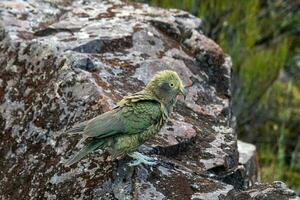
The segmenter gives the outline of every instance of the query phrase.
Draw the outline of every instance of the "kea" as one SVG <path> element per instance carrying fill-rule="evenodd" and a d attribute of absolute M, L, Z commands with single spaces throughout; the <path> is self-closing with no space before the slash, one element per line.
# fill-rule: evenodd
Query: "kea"
<path fill-rule="evenodd" d="M 89 153 L 98 149 L 107 149 L 113 159 L 116 158 L 127 155 L 134 159 L 129 164 L 129 166 L 134 166 L 142 163 L 150 165 L 156 164 L 155 160 L 136 151 L 138 147 L 159 132 L 168 119 L 174 107 L 178 95 L 183 95 L 185 98 L 186 92 L 180 77 L 175 71 L 165 70 L 157 73 L 150 81 L 143 90 L 132 95 L 124 97 L 117 105 L 117 107 L 90 120 L 81 123 L 68 131 L 68 133 L 81 133 L 83 137 L 81 141 L 85 141 L 84 147 L 75 155 L 68 160 L 64 165 L 69 166 L 77 162 Z"/>

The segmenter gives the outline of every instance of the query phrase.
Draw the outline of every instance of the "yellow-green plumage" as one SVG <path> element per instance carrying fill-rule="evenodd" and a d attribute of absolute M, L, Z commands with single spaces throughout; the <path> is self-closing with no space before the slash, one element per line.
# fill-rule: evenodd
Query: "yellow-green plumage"
<path fill-rule="evenodd" d="M 113 157 L 123 156 L 134 151 L 143 143 L 154 135 L 158 133 L 167 120 L 176 101 L 177 96 L 184 93 L 184 89 L 181 81 L 176 72 L 168 70 L 157 73 L 143 90 L 130 96 L 125 97 L 118 103 L 118 107 L 81 124 L 67 132 L 82 132 L 83 136 L 86 141 L 86 145 L 81 149 L 79 153 L 67 161 L 66 165 L 71 165 L 79 160 L 90 152 L 100 148 L 106 147 Z"/>

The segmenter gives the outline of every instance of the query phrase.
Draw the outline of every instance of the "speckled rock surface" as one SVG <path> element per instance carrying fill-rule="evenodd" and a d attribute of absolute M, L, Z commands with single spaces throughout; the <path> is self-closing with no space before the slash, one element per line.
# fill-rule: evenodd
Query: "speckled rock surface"
<path fill-rule="evenodd" d="M 0 1 L 0 131 L 0 199 L 191 199 L 224 198 L 243 185 L 244 177 L 239 175 L 240 171 L 236 137 L 232 123 L 230 103 L 230 76 L 231 62 L 218 45 L 201 33 L 201 20 L 182 11 L 154 8 L 141 4 L 131 4 L 118 1 L 98 1 L 64 0 L 48 1 Z M 111 161 L 106 153 L 99 151 L 89 156 L 71 168 L 67 168 L 61 163 L 76 151 L 75 145 L 81 137 L 77 135 L 67 135 L 63 132 L 77 123 L 89 119 L 114 107 L 123 96 L 136 92 L 143 88 L 155 72 L 165 69 L 173 69 L 179 73 L 188 87 L 188 94 L 186 100 L 180 99 L 168 124 L 153 140 L 142 146 L 139 150 L 158 159 L 159 165 L 152 167 L 140 166 L 133 168 L 127 167 L 128 157 L 118 161 Z M 234 181 L 240 176 L 242 180 Z"/>
<path fill-rule="evenodd" d="M 259 171 L 258 163 L 258 159 L 256 154 L 256 152 L 257 154 L 255 145 L 238 140 L 238 144 L 239 160 L 240 165 L 244 168 L 243 170 L 245 174 L 244 175 L 244 188 L 247 188 L 252 186 L 257 181 L 258 177 L 258 169 Z"/>
<path fill-rule="evenodd" d="M 279 181 L 276 181 L 270 184 L 256 184 L 250 188 L 245 191 L 239 192 L 234 192 L 227 196 L 226 199 L 231 200 L 300 200 L 300 197 L 296 195 L 296 193 L 288 188 L 284 183 Z"/>

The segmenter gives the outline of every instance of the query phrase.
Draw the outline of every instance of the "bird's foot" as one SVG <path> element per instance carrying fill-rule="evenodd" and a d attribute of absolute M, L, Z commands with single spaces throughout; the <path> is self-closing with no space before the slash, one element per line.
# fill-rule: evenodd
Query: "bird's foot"
<path fill-rule="evenodd" d="M 129 167 L 136 166 L 142 163 L 146 165 L 156 165 L 157 163 L 154 158 L 149 157 L 142 154 L 138 152 L 134 152 L 129 154 L 128 155 L 134 159 L 134 160 L 128 163 Z"/>

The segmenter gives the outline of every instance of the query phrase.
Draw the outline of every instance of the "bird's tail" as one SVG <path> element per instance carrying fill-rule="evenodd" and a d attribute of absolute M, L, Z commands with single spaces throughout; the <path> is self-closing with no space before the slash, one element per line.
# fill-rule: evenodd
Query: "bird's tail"
<path fill-rule="evenodd" d="M 70 166 L 77 162 L 91 152 L 99 148 L 100 148 L 104 147 L 107 143 L 107 141 L 105 140 L 98 140 L 94 139 L 84 146 L 80 151 L 65 162 L 65 166 Z"/>

